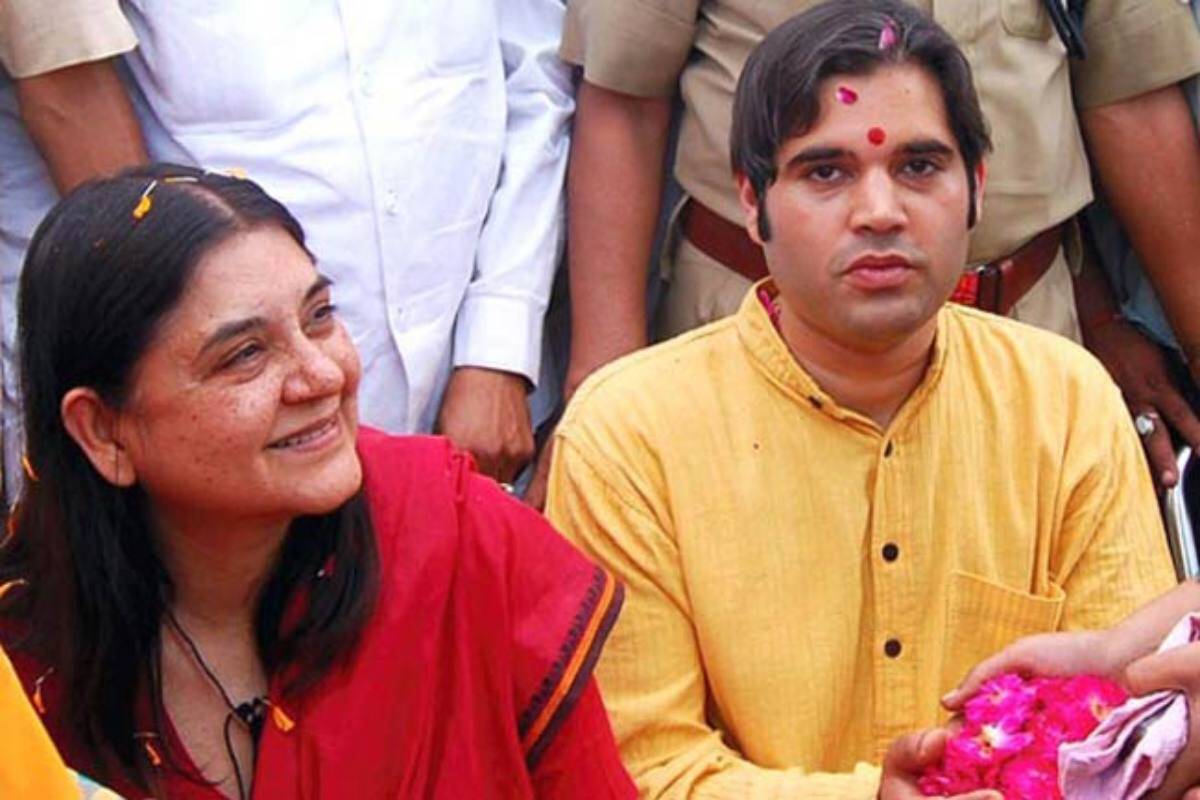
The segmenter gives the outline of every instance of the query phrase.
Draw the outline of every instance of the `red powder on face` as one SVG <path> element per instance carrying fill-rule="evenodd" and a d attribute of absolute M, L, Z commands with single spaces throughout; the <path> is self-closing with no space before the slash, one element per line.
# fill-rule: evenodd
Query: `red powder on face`
<path fill-rule="evenodd" d="M 879 146 L 883 144 L 886 140 L 886 132 L 880 127 L 871 127 L 867 133 L 867 139 L 872 145 Z"/>
<path fill-rule="evenodd" d="M 837 98 L 842 104 L 851 105 L 857 102 L 858 98 L 858 94 L 851 88 L 843 86 L 839 86 L 836 91 Z"/>

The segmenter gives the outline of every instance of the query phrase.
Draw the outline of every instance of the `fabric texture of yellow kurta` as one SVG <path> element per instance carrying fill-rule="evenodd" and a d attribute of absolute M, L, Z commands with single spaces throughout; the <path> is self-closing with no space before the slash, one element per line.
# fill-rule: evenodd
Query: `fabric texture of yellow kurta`
<path fill-rule="evenodd" d="M 971 665 L 1023 634 L 1107 626 L 1174 584 L 1174 574 L 1140 446 L 1118 392 L 1099 363 L 1072 342 L 1021 324 L 954 305 L 940 311 L 935 349 L 927 375 L 887 429 L 833 402 L 796 363 L 752 290 L 737 315 L 613 363 L 583 384 L 558 429 L 546 513 L 568 538 L 617 574 L 627 587 L 626 605 L 596 670 L 624 757 L 644 797 L 755 798 L 874 798 L 880 758 L 894 736 L 944 721 L 938 699 Z"/>
<path fill-rule="evenodd" d="M 0 798 L 26 798 L 33 800 L 120 800 L 116 795 L 78 777 L 66 767 L 36 715 L 7 656 L 0 649 Z"/>

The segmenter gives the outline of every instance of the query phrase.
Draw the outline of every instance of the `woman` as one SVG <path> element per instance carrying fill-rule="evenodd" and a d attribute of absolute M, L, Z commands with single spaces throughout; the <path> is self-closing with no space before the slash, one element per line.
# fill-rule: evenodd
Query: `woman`
<path fill-rule="evenodd" d="M 28 478 L 0 564 L 0 580 L 21 582 L 3 599 L 3 641 L 67 763 L 128 796 L 177 798 L 632 797 L 590 671 L 620 603 L 620 588 L 438 438 L 393 438 L 356 426 L 358 359 L 292 216 L 249 181 L 179 167 L 155 166 L 84 186 L 54 208 L 34 237 L 22 278 L 20 312 Z"/>

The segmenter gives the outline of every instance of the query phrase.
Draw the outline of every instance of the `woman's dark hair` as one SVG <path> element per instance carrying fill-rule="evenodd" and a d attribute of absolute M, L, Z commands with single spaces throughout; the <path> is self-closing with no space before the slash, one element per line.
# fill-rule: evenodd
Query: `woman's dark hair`
<path fill-rule="evenodd" d="M 730 153 L 734 172 L 747 176 L 759 203 L 759 234 L 765 241 L 771 237 L 764 202 L 766 190 L 777 179 L 776 154 L 787 139 L 807 133 L 819 115 L 821 82 L 835 75 L 867 75 L 882 66 L 915 63 L 929 72 L 940 86 L 951 130 L 966 167 L 969 193 L 968 227 L 975 226 L 975 168 L 991 147 L 988 128 L 975 91 L 969 63 L 950 35 L 922 11 L 900 0 L 830 0 L 802 12 L 773 30 L 752 52 L 739 78 L 734 103 Z M 881 47 L 881 35 L 890 26 L 895 42 Z"/>
<path fill-rule="evenodd" d="M 0 554 L 0 582 L 23 581 L 23 586 L 4 595 L 2 630 L 21 633 L 4 645 L 26 651 L 54 669 L 62 690 L 64 722 L 93 754 L 97 770 L 120 770 L 127 778 L 143 784 L 134 722 L 135 692 L 157 685 L 155 664 L 161 623 L 173 589 L 151 535 L 147 496 L 138 488 L 117 488 L 101 476 L 63 426 L 59 403 L 72 387 L 91 387 L 114 409 L 125 403 L 136 365 L 168 313 L 179 303 L 199 259 L 231 236 L 253 228 L 275 225 L 304 247 L 304 232 L 293 216 L 252 181 L 166 164 L 139 168 L 79 187 L 52 209 L 33 236 L 21 278 L 19 308 L 20 359 L 29 475 L 14 513 L 12 533 Z M 372 611 L 378 589 L 378 564 L 374 535 L 361 491 L 330 514 L 297 518 L 257 609 L 256 642 L 268 673 L 285 675 L 285 694 L 294 695 L 313 685 L 354 645 Z"/>

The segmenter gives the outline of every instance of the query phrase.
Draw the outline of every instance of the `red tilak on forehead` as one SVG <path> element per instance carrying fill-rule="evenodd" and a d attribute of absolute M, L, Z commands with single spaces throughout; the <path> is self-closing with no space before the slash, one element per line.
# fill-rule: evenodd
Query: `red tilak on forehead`
<path fill-rule="evenodd" d="M 852 105 L 858 101 L 858 94 L 852 89 L 846 86 L 839 86 L 836 91 L 837 100 L 842 103 L 848 105 Z"/>
<path fill-rule="evenodd" d="M 871 127 L 867 133 L 867 139 L 872 145 L 879 146 L 883 144 L 886 140 L 886 133 L 882 127 Z"/>

